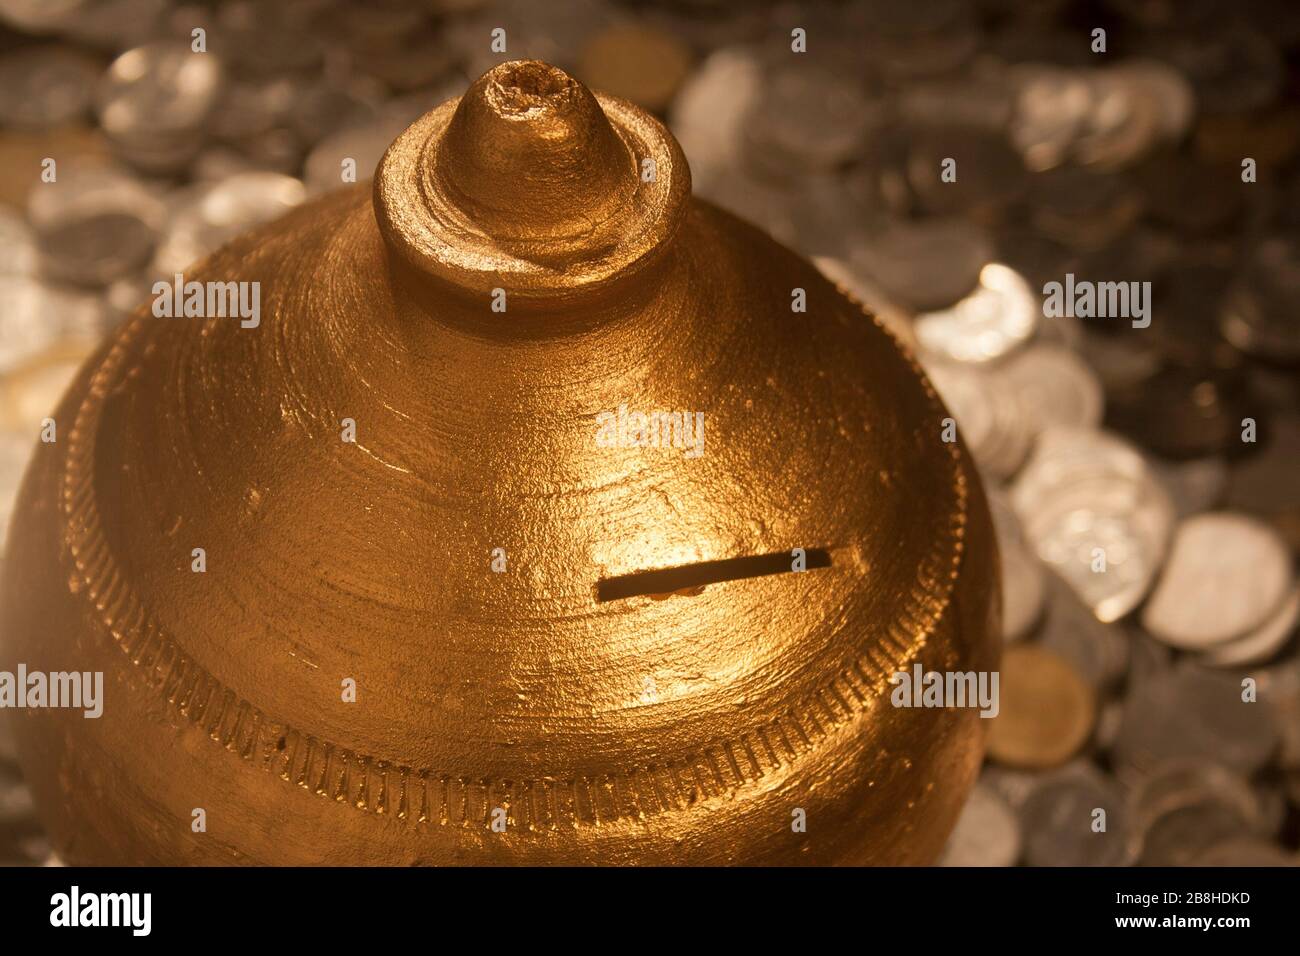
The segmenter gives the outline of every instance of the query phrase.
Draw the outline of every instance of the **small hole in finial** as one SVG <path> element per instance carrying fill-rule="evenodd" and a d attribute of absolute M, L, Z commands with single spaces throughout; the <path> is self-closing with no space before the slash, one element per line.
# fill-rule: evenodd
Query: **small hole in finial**
<path fill-rule="evenodd" d="M 558 68 L 539 62 L 508 63 L 500 67 L 491 85 L 491 98 L 501 113 L 521 113 L 540 108 L 556 106 L 568 98 L 575 83 L 568 75 Z"/>

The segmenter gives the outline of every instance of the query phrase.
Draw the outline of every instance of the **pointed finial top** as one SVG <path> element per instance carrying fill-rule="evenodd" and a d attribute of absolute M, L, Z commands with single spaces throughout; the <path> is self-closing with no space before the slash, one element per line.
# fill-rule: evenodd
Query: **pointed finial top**
<path fill-rule="evenodd" d="M 689 172 L 677 143 L 661 124 L 634 106 L 616 98 L 595 95 L 560 69 L 538 61 L 510 61 L 493 68 L 473 83 L 459 101 L 443 105 L 412 125 L 389 149 L 376 172 L 376 212 L 387 241 L 407 262 L 474 294 L 500 287 L 527 300 L 553 300 L 600 288 L 642 267 L 676 230 L 690 189 Z"/>

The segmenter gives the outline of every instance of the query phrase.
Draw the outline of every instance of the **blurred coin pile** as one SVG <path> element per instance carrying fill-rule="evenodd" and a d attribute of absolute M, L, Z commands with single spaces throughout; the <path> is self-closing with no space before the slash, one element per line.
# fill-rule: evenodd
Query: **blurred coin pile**
<path fill-rule="evenodd" d="M 1231 2 L 939 0 L 784 3 L 428 0 L 0 0 L 0 528 L 44 417 L 100 336 L 149 297 L 149 289 L 245 230 L 343 182 L 349 160 L 364 181 L 395 134 L 501 59 L 540 57 L 663 116 L 686 150 L 697 194 L 769 229 L 873 310 L 924 363 L 987 480 L 1002 552 L 1005 654 L 1000 715 L 990 722 L 989 762 L 944 856 L 951 865 L 1294 862 L 1300 835 L 1300 598 L 1293 563 L 1300 544 L 1300 162 L 1300 6 L 1286 0 Z M 1069 275 L 1091 282 L 1151 282 L 1151 324 L 1136 329 L 1128 318 L 1044 317 L 1044 285 Z M 0 720 L 0 864 L 50 862 Z M 1242 182 L 1244 158 L 1255 161 L 1257 182 Z M 803 30 L 807 52 L 792 51 L 793 30 Z M 41 181 L 47 158 L 58 164 L 54 182 Z"/>

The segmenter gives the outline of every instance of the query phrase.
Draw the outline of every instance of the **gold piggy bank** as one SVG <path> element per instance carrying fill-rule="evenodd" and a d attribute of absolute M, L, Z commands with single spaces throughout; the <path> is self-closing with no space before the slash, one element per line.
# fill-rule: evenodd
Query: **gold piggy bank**
<path fill-rule="evenodd" d="M 257 318 L 141 309 L 86 364 L 54 414 L 59 439 L 41 445 L 22 486 L 4 572 L 1 668 L 103 673 L 103 716 L 34 706 L 11 712 L 21 760 L 57 849 L 70 864 L 654 864 L 925 863 L 937 857 L 979 767 L 983 735 L 976 710 L 891 707 L 892 673 L 996 667 L 996 564 L 987 508 L 969 455 L 939 438 L 946 412 L 914 361 L 872 317 L 797 256 L 749 225 L 691 196 L 688 167 L 676 142 L 655 119 L 540 62 L 511 62 L 490 70 L 461 97 L 422 117 L 391 145 L 368 188 L 343 189 L 231 243 L 176 281 L 175 302 L 252 288 Z"/>

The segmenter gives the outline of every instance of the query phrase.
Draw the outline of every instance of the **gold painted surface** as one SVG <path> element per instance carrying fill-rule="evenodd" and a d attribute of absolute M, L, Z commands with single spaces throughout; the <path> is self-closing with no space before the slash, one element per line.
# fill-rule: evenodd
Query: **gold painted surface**
<path fill-rule="evenodd" d="M 996 560 L 983 493 L 965 450 L 939 441 L 945 411 L 910 356 L 808 264 L 739 220 L 689 196 L 689 173 L 671 136 L 636 108 L 587 92 L 541 63 L 495 68 L 458 102 L 420 119 L 381 162 L 373 190 L 341 190 L 231 244 L 187 273 L 185 279 L 262 282 L 261 326 L 243 330 L 236 319 L 157 319 L 143 309 L 86 365 L 56 413 L 64 439 L 40 447 L 21 494 L 5 570 L 0 666 L 105 671 L 104 717 L 54 710 L 18 714 L 19 753 L 61 856 L 70 863 L 918 863 L 935 859 L 980 765 L 983 732 L 976 711 L 893 709 L 887 676 L 919 660 L 928 669 L 986 670 L 996 666 Z M 597 601 L 597 581 L 654 569 L 796 549 L 827 550 L 831 567 L 714 583 L 672 594 Z M 597 446 L 596 415 L 620 408 L 705 412 L 705 450 Z M 641 148 L 658 161 L 654 184 L 639 179 Z M 808 314 L 790 312 L 792 288 L 807 289 Z M 190 832 L 194 807 L 207 810 L 208 833 Z M 207 549 L 207 573 L 190 572 L 194 547 Z M 507 312 L 490 310 L 492 288 L 506 289 Z M 491 572 L 492 549 L 505 548 L 508 571 Z M 357 702 L 341 701 L 342 679 L 357 680 Z M 340 440 L 343 418 L 356 420 L 356 444 Z M 807 833 L 791 832 L 793 809 L 806 810 Z M 490 828 L 495 807 L 507 810 L 506 832 Z"/>

